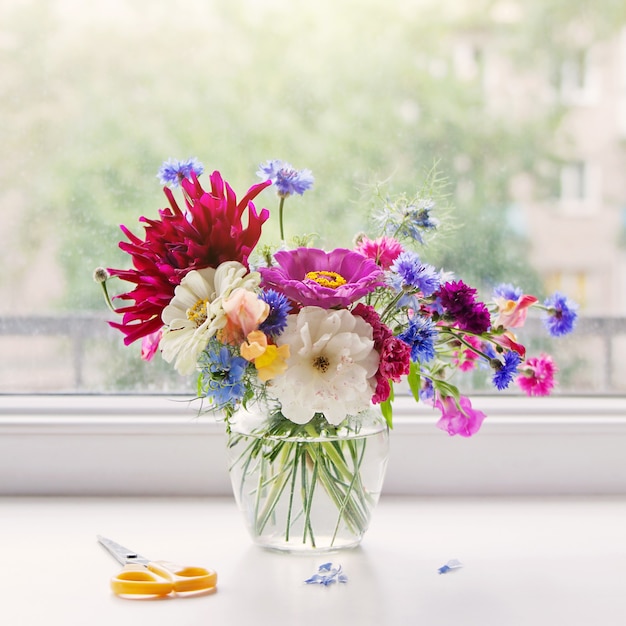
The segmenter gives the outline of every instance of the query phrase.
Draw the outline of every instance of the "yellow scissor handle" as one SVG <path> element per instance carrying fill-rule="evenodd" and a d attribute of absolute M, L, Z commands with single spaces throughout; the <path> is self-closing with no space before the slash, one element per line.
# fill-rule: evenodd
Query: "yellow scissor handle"
<path fill-rule="evenodd" d="M 168 578 L 155 574 L 144 566 L 139 564 L 130 564 L 125 566 L 119 573 L 111 579 L 111 587 L 114 593 L 118 595 L 134 595 L 161 596 L 169 594 L 173 589 L 173 582 Z"/>
<path fill-rule="evenodd" d="M 200 567 L 178 565 L 174 563 L 163 561 L 154 561 L 147 564 L 148 569 L 158 575 L 170 579 L 172 587 L 175 592 L 185 592 L 205 590 L 210 589 L 215 587 L 217 583 L 217 574 L 215 571 Z"/>

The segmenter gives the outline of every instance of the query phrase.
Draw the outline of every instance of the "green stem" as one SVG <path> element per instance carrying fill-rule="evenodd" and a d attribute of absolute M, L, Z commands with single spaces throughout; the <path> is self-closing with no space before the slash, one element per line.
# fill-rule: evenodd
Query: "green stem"
<path fill-rule="evenodd" d="M 111 298 L 110 298 L 106 284 L 106 281 L 104 281 L 100 283 L 103 293 L 105 301 L 108 307 L 112 312 L 117 313 L 117 311 L 113 305 Z"/>
<path fill-rule="evenodd" d="M 357 460 L 356 442 L 352 441 L 347 442 L 352 456 L 355 469 L 349 486 L 339 511 L 337 521 L 331 542 L 331 545 L 333 545 L 339 530 L 341 518 L 350 498 L 356 483 L 360 481 L 360 469 L 365 451 L 366 440 L 364 438 L 363 443 L 363 447 L 360 459 Z"/>
<path fill-rule="evenodd" d="M 280 235 L 281 241 L 285 241 L 284 233 L 283 218 L 283 212 L 284 208 L 285 196 L 281 196 L 280 198 L 279 209 L 279 219 Z"/>
<path fill-rule="evenodd" d="M 287 520 L 285 536 L 285 539 L 288 543 L 290 536 L 290 529 L 292 521 L 291 519 L 295 487 L 296 479 L 297 472 L 295 471 L 298 463 L 299 458 L 301 455 L 301 449 L 297 445 L 296 452 L 294 458 L 294 470 L 291 475 L 291 483 L 287 516 Z"/>

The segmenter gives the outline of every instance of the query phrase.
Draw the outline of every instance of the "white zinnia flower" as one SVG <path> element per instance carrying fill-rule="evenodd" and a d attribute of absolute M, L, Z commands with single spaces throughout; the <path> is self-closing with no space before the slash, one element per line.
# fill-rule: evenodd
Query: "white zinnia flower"
<path fill-rule="evenodd" d="M 375 384 L 374 377 L 378 367 L 379 356 L 374 347 L 372 327 L 359 316 L 353 316 L 348 310 L 328 310 L 317 307 L 305 307 L 297 314 L 289 315 L 286 328 L 277 340 L 277 345 L 289 344 L 290 356 L 287 360 L 287 370 L 272 381 L 272 394 L 281 402 L 283 415 L 294 422 L 304 424 L 311 420 L 316 412 L 323 413 L 328 422 L 337 425 L 343 421 L 347 415 L 355 415 L 369 407 Z"/>
<path fill-rule="evenodd" d="M 226 316 L 221 303 L 236 288 L 254 289 L 259 285 L 260 275 L 256 272 L 249 272 L 241 263 L 230 261 L 221 264 L 217 269 L 207 268 L 188 272 L 176 288 L 174 297 L 162 312 L 162 320 L 166 328 L 160 343 L 163 358 L 170 363 L 175 359 L 175 368 L 181 375 L 190 375 L 195 369 L 198 358 L 210 339 L 226 324 Z"/>

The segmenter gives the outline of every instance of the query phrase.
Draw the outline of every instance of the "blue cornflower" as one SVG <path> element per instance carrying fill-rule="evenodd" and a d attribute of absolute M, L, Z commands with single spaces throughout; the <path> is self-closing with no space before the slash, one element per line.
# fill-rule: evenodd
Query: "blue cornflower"
<path fill-rule="evenodd" d="M 173 159 L 169 159 L 163 163 L 157 175 L 162 185 L 170 185 L 173 187 L 178 187 L 181 181 L 186 178 L 190 180 L 192 172 L 199 177 L 204 171 L 204 167 L 200 161 L 194 157 L 184 161 Z"/>
<path fill-rule="evenodd" d="M 440 276 L 438 271 L 431 265 L 422 263 L 416 253 L 411 251 L 403 251 L 396 259 L 391 267 L 392 272 L 396 273 L 402 280 L 402 286 L 408 286 L 416 289 L 420 291 L 427 297 L 433 294 L 440 286 Z"/>
<path fill-rule="evenodd" d="M 336 566 L 329 562 L 330 563 L 325 563 L 319 566 L 318 572 L 304 581 L 307 584 L 321 584 L 325 586 L 338 582 L 341 583 L 347 583 L 348 577 L 342 573 L 342 566 L 340 565 Z"/>
<path fill-rule="evenodd" d="M 411 360 L 415 362 L 424 362 L 432 360 L 435 356 L 435 352 L 434 341 L 437 335 L 437 329 L 430 318 L 415 315 L 410 319 L 407 328 L 397 337 L 410 346 L 411 350 Z"/>
<path fill-rule="evenodd" d="M 508 283 L 503 283 L 495 286 L 493 293 L 496 298 L 500 297 L 508 300 L 517 301 L 523 294 L 522 289 L 514 286 Z"/>
<path fill-rule="evenodd" d="M 259 329 L 269 335 L 277 336 L 281 334 L 285 327 L 287 322 L 287 317 L 292 308 L 286 296 L 270 289 L 260 294 L 261 299 L 269 305 L 270 311 L 267 318 L 260 324 Z"/>
<path fill-rule="evenodd" d="M 512 350 L 504 354 L 504 362 L 503 362 L 495 358 L 492 362 L 496 369 L 492 381 L 495 387 L 499 390 L 503 390 L 507 388 L 517 373 L 517 369 L 522 360 L 520 355 L 516 352 Z"/>
<path fill-rule="evenodd" d="M 218 408 L 228 405 L 235 405 L 244 397 L 245 387 L 243 377 L 249 362 L 243 358 L 232 354 L 227 346 L 209 346 L 203 354 L 202 363 L 202 372 L 205 383 L 204 389 L 206 397 L 210 398 Z"/>
<path fill-rule="evenodd" d="M 279 197 L 286 197 L 295 193 L 301 195 L 313 186 L 314 178 L 311 171 L 307 169 L 299 170 L 294 169 L 290 164 L 280 160 L 274 159 L 260 165 L 257 175 L 264 180 L 271 180 L 276 187 Z"/>
<path fill-rule="evenodd" d="M 405 209 L 402 221 L 395 235 L 398 237 L 405 237 L 423 243 L 422 231 L 436 229 L 440 222 L 430 215 L 430 211 L 434 208 L 435 204 L 432 199 L 423 199 L 418 202 L 417 206 L 411 205 Z"/>
<path fill-rule="evenodd" d="M 419 392 L 419 397 L 422 402 L 428 403 L 432 403 L 434 400 L 434 395 L 435 395 L 433 383 L 431 379 L 429 378 L 422 377 L 421 384 L 421 388 Z"/>
<path fill-rule="evenodd" d="M 556 337 L 570 333 L 573 329 L 577 318 L 577 311 L 578 305 L 562 294 L 557 292 L 543 302 L 547 310 L 543 318 L 544 324 L 551 336 Z"/>

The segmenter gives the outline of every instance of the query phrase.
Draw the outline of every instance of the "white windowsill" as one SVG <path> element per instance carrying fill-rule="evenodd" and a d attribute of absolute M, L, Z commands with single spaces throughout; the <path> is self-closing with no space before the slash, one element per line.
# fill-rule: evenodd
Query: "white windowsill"
<path fill-rule="evenodd" d="M 210 415 L 198 415 L 198 405 L 181 397 L 149 396 L 5 396 L 0 396 L 0 495 L 229 495 L 230 489 L 224 451 L 225 439 L 223 427 Z M 435 427 L 438 413 L 407 398 L 400 398 L 395 407 L 395 426 L 391 434 L 391 453 L 384 493 L 390 495 L 605 495 L 626 494 L 626 397 L 556 397 L 541 399 L 478 396 L 472 403 L 489 415 L 480 432 L 473 438 L 450 437 Z"/>

